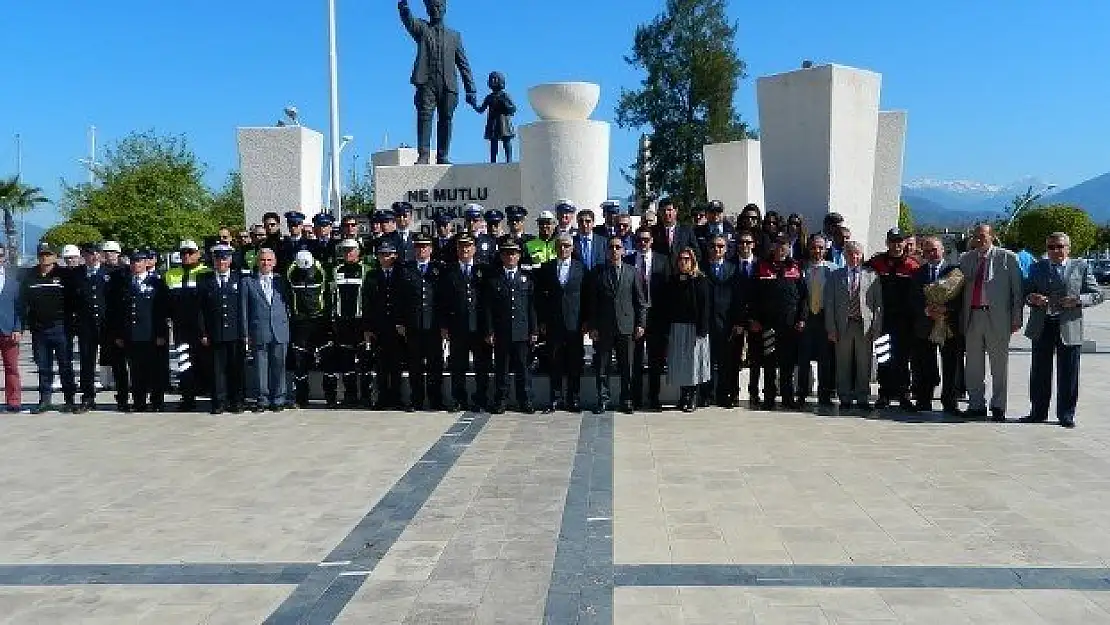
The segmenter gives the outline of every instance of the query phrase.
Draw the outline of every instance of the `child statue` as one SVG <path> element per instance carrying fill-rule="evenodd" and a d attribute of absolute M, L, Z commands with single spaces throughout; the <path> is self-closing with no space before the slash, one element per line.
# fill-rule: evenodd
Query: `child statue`
<path fill-rule="evenodd" d="M 509 95 L 505 90 L 506 83 L 504 75 L 494 70 L 488 77 L 488 86 L 492 91 L 479 106 L 474 107 L 479 114 L 489 111 L 485 131 L 485 139 L 490 142 L 490 163 L 496 163 L 498 154 L 498 142 L 504 147 L 506 162 L 512 162 L 512 139 L 515 135 L 512 118 L 516 111 L 516 107 Z"/>

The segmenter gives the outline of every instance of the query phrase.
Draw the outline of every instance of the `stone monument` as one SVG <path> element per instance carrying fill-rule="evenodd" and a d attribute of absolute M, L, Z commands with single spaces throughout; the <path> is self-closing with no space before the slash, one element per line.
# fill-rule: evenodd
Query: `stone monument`
<path fill-rule="evenodd" d="M 437 117 L 436 163 L 449 164 L 449 149 L 451 138 L 453 115 L 458 103 L 458 78 L 462 78 L 466 102 L 472 107 L 477 107 L 477 92 L 460 33 L 445 26 L 446 0 L 423 0 L 429 17 L 427 21 L 412 16 L 407 0 L 400 0 L 398 6 L 401 22 L 417 44 L 417 53 L 410 80 L 416 91 L 414 100 L 417 113 L 418 164 L 430 164 L 430 150 L 432 117 Z"/>
<path fill-rule="evenodd" d="M 907 124 L 907 115 L 905 111 L 881 111 L 878 118 L 878 129 L 875 152 L 875 169 L 870 224 L 868 239 L 872 245 L 880 245 L 885 239 L 886 231 L 898 223 L 903 173 L 904 149 Z"/>
<path fill-rule="evenodd" d="M 706 145 L 703 149 L 707 194 L 709 199 L 723 202 L 728 214 L 737 214 L 746 204 L 753 203 L 764 207 L 764 191 L 760 141 L 748 139 L 738 141 Z"/>
<path fill-rule="evenodd" d="M 279 127 L 242 127 L 238 129 L 238 145 L 246 225 L 261 223 L 264 212 L 273 211 L 281 214 L 290 210 L 299 210 L 309 218 L 321 211 L 322 176 L 324 157 L 324 141 L 321 133 L 302 126 Z"/>
<path fill-rule="evenodd" d="M 534 86 L 528 92 L 529 102 L 540 120 L 520 127 L 521 168 L 523 205 L 531 210 L 545 209 L 563 199 L 572 200 L 579 208 L 597 211 L 601 203 L 608 199 L 610 128 L 608 123 L 588 119 L 600 99 L 600 85 L 581 82 L 560 82 Z"/>

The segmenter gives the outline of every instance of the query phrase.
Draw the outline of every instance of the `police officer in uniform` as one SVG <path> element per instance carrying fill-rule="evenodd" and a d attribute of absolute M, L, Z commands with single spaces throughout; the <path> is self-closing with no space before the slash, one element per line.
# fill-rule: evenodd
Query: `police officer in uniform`
<path fill-rule="evenodd" d="M 725 209 L 724 204 L 718 200 L 713 200 L 708 203 L 706 210 L 708 221 L 704 224 L 695 227 L 694 232 L 701 254 L 701 259 L 707 259 L 714 255 L 714 238 L 719 236 L 724 238 L 727 246 L 725 255 L 726 259 L 733 259 L 736 254 L 736 238 L 734 228 L 722 219 Z"/>
<path fill-rule="evenodd" d="M 526 242 L 534 238 L 534 235 L 525 233 L 525 228 L 524 224 L 528 213 L 527 209 L 522 206 L 516 205 L 508 205 L 504 210 L 506 220 L 508 224 L 508 234 L 512 235 L 513 239 L 522 247 L 522 252 L 526 252 L 523 247 Z"/>
<path fill-rule="evenodd" d="M 620 201 L 614 200 L 607 200 L 601 203 L 600 208 L 604 218 L 604 222 L 593 227 L 593 233 L 603 237 L 607 241 L 614 237 L 624 237 L 626 233 L 619 232 L 618 219 L 622 209 Z M 622 241 L 626 246 L 628 242 Z"/>
<path fill-rule="evenodd" d="M 455 238 L 459 257 L 457 262 L 445 268 L 438 285 L 439 311 L 438 317 L 442 338 L 448 341 L 452 399 L 447 411 L 455 411 L 466 404 L 466 378 L 470 356 L 473 355 L 476 381 L 476 392 L 470 404 L 470 409 L 477 412 L 487 409 L 489 376 L 491 365 L 491 347 L 486 341 L 486 336 L 483 329 L 484 303 L 481 296 L 484 282 L 489 271 L 488 267 L 475 261 L 475 239 L 470 233 L 461 233 Z"/>
<path fill-rule="evenodd" d="M 415 233 L 411 229 L 413 206 L 407 201 L 393 202 L 392 209 L 396 229 L 393 234 L 393 241 L 398 253 L 398 259 L 402 262 L 412 261 L 415 257 L 413 237 Z"/>
<path fill-rule="evenodd" d="M 198 292 L 198 286 L 211 269 L 202 263 L 198 245 L 193 240 L 185 240 L 180 243 L 181 266 L 168 269 L 164 279 L 169 295 L 169 307 L 173 325 L 173 339 L 176 346 L 188 345 L 190 368 L 178 373 L 178 387 L 181 399 L 177 409 L 182 412 L 194 411 L 196 407 L 195 400 L 197 395 L 204 394 L 206 382 L 211 379 L 211 365 L 208 348 L 201 344 L 198 311 L 200 304 Z"/>
<path fill-rule="evenodd" d="M 317 213 L 312 219 L 316 237 L 311 243 L 310 250 L 317 261 L 327 270 L 334 266 L 336 259 L 336 243 L 330 235 L 334 224 L 334 219 L 329 213 Z"/>
<path fill-rule="evenodd" d="M 777 235 L 770 256 L 758 262 L 755 268 L 752 298 L 749 304 L 751 315 L 751 329 L 767 346 L 769 331 L 773 331 L 774 349 L 764 351 L 760 358 L 764 375 L 764 395 L 762 407 L 767 410 L 774 410 L 776 394 L 780 391 L 785 406 L 797 409 L 800 405 L 794 392 L 793 373 L 797 360 L 798 343 L 808 316 L 808 293 L 801 266 L 790 257 L 791 241 L 783 235 Z"/>
<path fill-rule="evenodd" d="M 108 363 L 112 360 L 111 349 L 104 349 L 104 326 L 107 304 L 106 299 L 109 281 L 113 271 L 103 265 L 97 245 L 87 244 L 82 249 L 86 264 L 72 269 L 72 281 L 75 295 L 76 311 L 75 323 L 80 359 L 80 401 L 74 412 L 82 412 L 95 408 L 96 390 L 95 385 L 96 375 L 99 365 L 98 354 Z"/>
<path fill-rule="evenodd" d="M 436 302 L 436 292 L 443 268 L 442 264 L 432 259 L 433 242 L 430 236 L 421 233 L 414 236 L 415 261 L 404 266 L 400 288 L 400 320 L 405 324 L 411 400 L 414 409 L 422 409 L 426 398 L 432 410 L 443 410 L 443 342 L 437 317 Z"/>
<path fill-rule="evenodd" d="M 555 229 L 556 218 L 551 211 L 542 211 L 537 218 L 538 235 L 525 242 L 524 247 L 533 269 L 537 268 L 544 263 L 551 261 L 558 257 L 558 244 L 556 240 Z"/>
<path fill-rule="evenodd" d="M 411 405 L 401 403 L 401 368 L 398 364 L 400 354 L 404 348 L 406 331 L 399 293 L 402 280 L 402 268 L 398 262 L 398 250 L 389 239 L 379 243 L 377 251 L 378 266 L 369 272 L 363 293 L 364 297 L 363 308 L 367 313 L 367 318 L 365 339 L 375 347 L 379 356 L 374 366 L 377 380 L 378 400 L 374 407 L 379 410 L 411 409 Z"/>
<path fill-rule="evenodd" d="M 116 272 L 110 280 L 107 296 L 107 332 L 114 344 L 123 354 L 113 361 L 113 372 L 116 383 L 117 408 L 123 412 L 131 412 L 127 399 L 129 389 L 133 402 L 135 412 L 163 411 L 165 379 L 162 373 L 166 365 L 158 358 L 167 342 L 169 326 L 168 291 L 162 279 L 147 270 L 147 253 L 143 250 L 134 250 L 130 256 L 130 272 Z"/>
<path fill-rule="evenodd" d="M 877 254 L 864 264 L 879 276 L 883 300 L 883 311 L 882 330 L 890 337 L 890 358 L 876 367 L 879 386 L 879 396 L 875 403 L 877 409 L 887 408 L 894 400 L 899 401 L 901 408 L 908 412 L 917 412 L 917 408 L 909 394 L 910 389 L 909 362 L 913 343 L 915 339 L 914 328 L 915 311 L 910 309 L 915 289 L 914 276 L 920 269 L 920 262 L 905 253 L 905 241 L 907 236 L 897 228 L 889 230 L 886 237 L 887 251 Z"/>
<path fill-rule="evenodd" d="M 200 304 L 199 317 L 201 344 L 208 348 L 212 356 L 213 389 L 211 407 L 211 414 L 222 414 L 227 407 L 235 414 L 243 412 L 245 343 L 246 335 L 240 310 L 240 284 L 241 274 L 232 270 L 232 258 L 234 251 L 229 245 L 219 245 L 212 250 L 214 268 L 204 276 L 198 288 Z"/>
<path fill-rule="evenodd" d="M 454 254 L 453 235 L 451 228 L 452 220 L 451 216 L 443 212 L 437 212 L 433 217 L 436 233 L 433 239 L 433 259 L 441 263 L 446 264 L 455 262 L 457 258 Z"/>
<path fill-rule="evenodd" d="M 368 350 L 363 349 L 364 312 L 363 288 L 370 269 L 360 259 L 360 250 L 358 240 L 346 239 L 339 242 L 337 248 L 342 257 L 331 273 L 328 285 L 327 307 L 332 326 L 333 343 L 322 363 L 324 371 L 323 387 L 328 407 L 338 407 L 338 377 L 343 376 L 343 404 L 349 408 L 359 405 L 360 392 L 363 404 L 369 407 L 371 396 L 371 381 L 369 365 L 370 355 Z"/>
<path fill-rule="evenodd" d="M 502 269 L 493 273 L 485 285 L 485 314 L 487 342 L 494 347 L 495 379 L 494 403 L 490 413 L 499 414 L 505 412 L 505 400 L 508 389 L 508 376 L 511 369 L 515 377 L 515 385 L 518 404 L 522 413 L 531 414 L 535 412 L 532 400 L 532 383 L 529 365 L 530 350 L 537 340 L 538 327 L 534 303 L 534 280 L 519 267 L 521 251 L 518 245 L 510 240 L 500 245 Z"/>
<path fill-rule="evenodd" d="M 497 241 L 486 233 L 479 232 L 478 225 L 484 222 L 484 208 L 477 204 L 468 204 L 464 210 L 466 230 L 473 238 L 475 243 L 475 259 L 479 264 L 488 265 L 493 263 L 497 254 Z"/>
<path fill-rule="evenodd" d="M 316 349 L 324 345 L 328 337 L 328 326 L 325 308 L 325 287 L 326 275 L 321 265 L 308 250 L 300 250 L 285 273 L 293 294 L 291 306 L 291 351 L 294 375 L 294 402 L 300 408 L 307 408 L 309 400 L 309 373 L 316 361 Z"/>
<path fill-rule="evenodd" d="M 302 250 L 312 251 L 314 242 L 305 236 L 303 231 L 306 218 L 304 214 L 298 211 L 290 211 L 285 213 L 286 223 L 290 234 L 282 239 L 278 251 L 278 270 L 284 272 L 291 266 L 298 252 Z"/>

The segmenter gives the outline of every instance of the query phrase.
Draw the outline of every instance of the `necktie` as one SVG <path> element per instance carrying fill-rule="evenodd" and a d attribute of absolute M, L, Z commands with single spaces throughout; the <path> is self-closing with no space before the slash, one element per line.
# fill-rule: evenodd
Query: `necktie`
<path fill-rule="evenodd" d="M 463 266 L 463 272 L 464 278 L 469 279 L 470 275 L 470 266 L 471 265 L 467 264 Z"/>
<path fill-rule="evenodd" d="M 980 307 L 985 306 L 983 290 L 988 259 L 986 256 L 980 256 L 979 263 L 973 288 L 972 300 L 971 307 Z"/>
<path fill-rule="evenodd" d="M 420 272 L 422 276 L 426 274 L 427 267 L 427 263 L 420 263 L 419 266 Z"/>
<path fill-rule="evenodd" d="M 749 274 L 749 261 L 746 260 L 742 261 L 741 266 L 742 271 L 746 278 Z"/>
<path fill-rule="evenodd" d="M 219 276 L 219 289 L 222 290 L 225 288 L 226 284 L 226 279 L 223 275 Z"/>
<path fill-rule="evenodd" d="M 385 272 L 385 277 L 387 281 L 391 280 L 391 269 L 386 269 Z"/>
<path fill-rule="evenodd" d="M 934 282 L 937 280 L 938 270 L 937 265 L 930 265 L 930 282 Z"/>
<path fill-rule="evenodd" d="M 858 270 L 853 269 L 850 273 L 850 283 L 848 309 L 848 315 L 849 319 L 859 319 L 862 317 L 861 312 L 859 280 Z"/>
<path fill-rule="evenodd" d="M 515 275 L 516 271 L 510 270 L 507 275 L 508 277 L 509 282 L 513 282 L 515 279 Z"/>
<path fill-rule="evenodd" d="M 267 276 L 262 279 L 262 286 L 264 294 L 268 303 L 272 302 L 272 277 Z"/>
<path fill-rule="evenodd" d="M 720 279 L 722 271 L 722 267 L 721 263 L 716 263 L 714 264 L 714 268 L 715 278 Z"/>
<path fill-rule="evenodd" d="M 565 286 L 568 279 L 569 269 L 568 264 L 565 262 L 560 263 L 559 280 L 561 285 Z"/>
<path fill-rule="evenodd" d="M 674 240 L 674 228 L 673 226 L 668 228 L 668 246 L 673 246 Z"/>
<path fill-rule="evenodd" d="M 818 314 L 823 309 L 823 284 L 821 280 L 820 269 L 819 265 L 811 268 L 810 279 L 810 312 L 814 315 Z"/>

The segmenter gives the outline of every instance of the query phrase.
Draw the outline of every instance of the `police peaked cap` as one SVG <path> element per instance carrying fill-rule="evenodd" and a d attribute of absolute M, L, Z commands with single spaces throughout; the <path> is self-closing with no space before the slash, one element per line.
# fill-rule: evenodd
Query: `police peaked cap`
<path fill-rule="evenodd" d="M 393 213 L 398 216 L 403 215 L 410 215 L 413 211 L 413 207 L 411 203 L 404 201 L 397 201 L 392 204 L 391 207 Z"/>
<path fill-rule="evenodd" d="M 284 214 L 286 222 L 291 225 L 297 225 L 302 224 L 306 220 L 306 216 L 302 213 L 298 211 L 289 211 Z"/>

